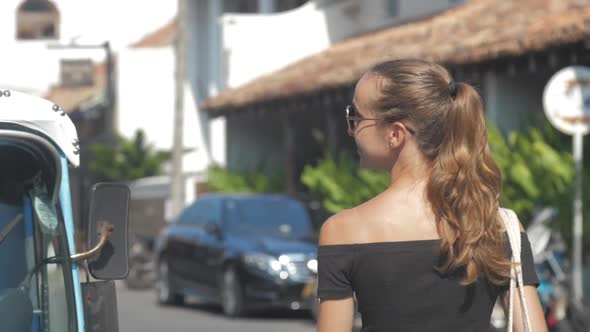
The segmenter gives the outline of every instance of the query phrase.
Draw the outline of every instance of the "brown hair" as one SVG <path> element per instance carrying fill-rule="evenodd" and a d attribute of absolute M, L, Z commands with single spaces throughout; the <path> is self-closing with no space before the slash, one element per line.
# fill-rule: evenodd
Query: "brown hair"
<path fill-rule="evenodd" d="M 475 89 L 467 83 L 454 83 L 447 70 L 436 64 L 419 60 L 394 60 L 377 65 L 370 72 L 381 77 L 380 97 L 374 101 L 373 110 L 385 119 L 409 119 L 415 127 L 418 146 L 430 164 L 430 174 L 427 185 L 426 194 L 436 219 L 438 233 L 441 239 L 440 254 L 445 260 L 437 268 L 440 272 L 451 273 L 462 268 L 465 272 L 464 285 L 473 284 L 482 274 L 493 284 L 502 285 L 509 279 L 510 263 L 505 247 L 504 231 L 498 211 L 502 180 L 501 174 L 490 153 L 482 101 Z"/>

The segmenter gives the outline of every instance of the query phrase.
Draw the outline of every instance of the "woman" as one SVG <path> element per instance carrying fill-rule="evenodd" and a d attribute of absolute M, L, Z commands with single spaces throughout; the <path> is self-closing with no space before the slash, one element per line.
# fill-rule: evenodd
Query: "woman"
<path fill-rule="evenodd" d="M 363 168 L 390 170 L 391 185 L 382 193 L 357 207 L 337 214 L 325 222 L 320 231 L 318 296 L 321 300 L 318 332 L 351 331 L 355 295 L 363 321 L 363 331 L 379 332 L 404 331 L 487 331 L 494 302 L 500 296 L 507 311 L 510 270 L 510 251 L 502 221 L 498 213 L 501 188 L 501 175 L 490 155 L 481 98 L 469 84 L 454 82 L 447 71 L 439 65 L 419 60 L 397 60 L 379 64 L 363 76 L 357 84 L 352 104 L 346 108 L 349 134 L 354 137 Z M 532 254 L 526 233 L 522 232 L 522 256 L 526 301 L 533 332 L 547 331 L 541 306 L 536 291 L 538 280 L 534 270 Z M 514 331 L 524 331 L 519 299 L 515 297 Z"/>

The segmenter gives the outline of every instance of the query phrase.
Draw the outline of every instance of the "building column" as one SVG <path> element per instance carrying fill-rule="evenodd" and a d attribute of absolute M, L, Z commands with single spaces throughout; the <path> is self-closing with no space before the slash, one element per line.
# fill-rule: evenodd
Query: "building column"
<path fill-rule="evenodd" d="M 215 96 L 225 88 L 225 83 L 223 74 L 225 71 L 223 58 L 222 33 L 222 28 L 220 19 L 223 12 L 223 1 L 213 0 L 208 0 L 208 47 L 208 77 L 207 96 Z M 206 135 L 207 135 L 209 144 L 209 155 L 210 161 L 225 168 L 227 161 L 227 146 L 226 141 L 227 131 L 227 125 L 225 117 L 220 117 L 213 119 L 209 119 L 207 115 L 200 113 L 204 116 L 207 116 L 208 125 Z"/>
<path fill-rule="evenodd" d="M 285 171 L 286 189 L 288 194 L 296 194 L 297 182 L 296 178 L 295 155 L 295 130 L 292 119 L 290 117 L 289 113 L 286 112 L 282 114 L 281 118 L 283 130 L 283 142 L 285 154 L 284 163 L 285 161 Z"/>
<path fill-rule="evenodd" d="M 208 96 L 213 96 L 219 93 L 223 88 L 223 84 L 221 75 L 223 62 L 222 64 L 221 27 L 220 18 L 223 13 L 223 9 L 222 7 L 223 1 L 213 0 L 209 0 L 208 13 L 209 28 L 208 45 L 209 54 L 208 61 L 209 79 Z"/>
<path fill-rule="evenodd" d="M 499 120 L 498 99 L 498 94 L 499 90 L 498 83 L 498 79 L 495 73 L 490 70 L 485 73 L 484 80 L 484 95 L 486 115 L 489 120 L 493 123 L 497 125 Z"/>
<path fill-rule="evenodd" d="M 267 14 L 274 13 L 276 10 L 276 5 L 275 0 L 258 0 L 258 12 L 262 14 Z"/>
<path fill-rule="evenodd" d="M 335 110 L 336 105 L 343 105 L 346 101 L 343 90 L 339 90 L 332 92 L 320 99 L 320 106 L 324 113 L 326 125 L 326 142 L 328 151 L 335 155 L 340 147 L 341 127 L 338 123 L 343 120 L 345 114 L 344 109 L 336 108 Z"/>

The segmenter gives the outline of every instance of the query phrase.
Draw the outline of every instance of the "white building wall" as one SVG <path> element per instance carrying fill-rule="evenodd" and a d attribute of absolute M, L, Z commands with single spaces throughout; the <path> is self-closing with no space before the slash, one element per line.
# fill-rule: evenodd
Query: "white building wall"
<path fill-rule="evenodd" d="M 132 138 L 138 129 L 144 130 L 150 143 L 158 149 L 171 151 L 173 146 L 173 125 L 175 101 L 174 64 L 174 50 L 171 46 L 161 48 L 133 48 L 122 50 L 119 54 L 119 65 L 118 88 L 119 102 L 117 116 L 118 132 L 126 137 Z M 185 87 L 183 140 L 185 148 L 193 151 L 186 154 L 183 167 L 185 172 L 198 172 L 205 169 L 208 161 L 194 95 L 188 81 Z"/>
<path fill-rule="evenodd" d="M 227 87 L 237 87 L 255 78 L 279 69 L 310 55 L 320 52 L 335 43 L 354 36 L 413 20 L 425 17 L 462 3 L 462 0 L 397 0 L 397 13 L 392 16 L 388 9 L 388 0 L 356 0 L 326 1 L 316 0 L 290 11 L 271 14 L 224 14 L 221 20 L 221 31 L 224 65 L 224 82 Z"/>
<path fill-rule="evenodd" d="M 53 0 L 60 13 L 60 40 L 32 41 L 24 41 L 16 40 L 16 12 L 23 0 L 2 0 L 2 9 L 0 13 L 0 43 L 2 50 L 0 62 L 5 65 L 0 66 L 0 86 L 40 95 L 44 94 L 50 86 L 59 83 L 59 58 L 90 58 L 98 62 L 103 62 L 106 54 L 102 49 L 80 50 L 65 49 L 61 50 L 48 49 L 47 44 L 75 42 L 79 44 L 87 44 L 98 45 L 107 40 L 111 42 L 113 50 L 116 51 L 137 40 L 147 33 L 169 22 L 176 13 L 176 1 L 162 0 L 145 1 L 141 2 L 135 1 L 101 0 Z"/>

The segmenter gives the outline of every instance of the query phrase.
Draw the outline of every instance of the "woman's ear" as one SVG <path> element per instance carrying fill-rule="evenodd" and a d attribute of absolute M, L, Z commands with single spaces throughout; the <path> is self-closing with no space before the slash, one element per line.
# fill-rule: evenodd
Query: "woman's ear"
<path fill-rule="evenodd" d="M 387 136 L 388 134 L 387 140 L 391 149 L 397 148 L 403 145 L 405 141 L 407 133 L 406 128 L 405 130 L 404 125 L 399 122 L 394 122 L 389 125 Z"/>

